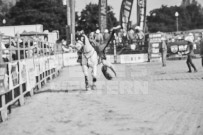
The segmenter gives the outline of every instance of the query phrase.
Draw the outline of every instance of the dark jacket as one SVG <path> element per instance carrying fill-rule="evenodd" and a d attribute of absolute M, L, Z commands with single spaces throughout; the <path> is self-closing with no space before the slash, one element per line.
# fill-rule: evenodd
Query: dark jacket
<path fill-rule="evenodd" d="M 203 58 L 203 37 L 200 42 L 200 54 Z"/>
<path fill-rule="evenodd" d="M 193 55 L 194 53 L 194 44 L 192 42 L 188 42 L 187 53 L 187 55 Z"/>

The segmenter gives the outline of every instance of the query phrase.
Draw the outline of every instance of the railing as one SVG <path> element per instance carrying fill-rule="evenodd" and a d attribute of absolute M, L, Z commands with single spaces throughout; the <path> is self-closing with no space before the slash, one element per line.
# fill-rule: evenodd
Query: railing
<path fill-rule="evenodd" d="M 36 90 L 41 88 L 45 83 L 58 75 L 63 66 L 63 61 L 62 48 L 58 45 L 44 42 L 27 38 L 19 38 L 1 35 L 0 36 L 0 121 L 4 121 L 8 118 L 8 113 L 11 113 L 11 106 L 17 102 L 21 107 L 24 103 L 24 98 L 28 93 L 31 97 Z"/>

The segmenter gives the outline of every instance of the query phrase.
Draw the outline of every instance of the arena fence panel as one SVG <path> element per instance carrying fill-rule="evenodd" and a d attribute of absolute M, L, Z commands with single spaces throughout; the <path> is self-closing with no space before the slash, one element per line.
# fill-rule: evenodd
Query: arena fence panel
<path fill-rule="evenodd" d="M 58 75 L 63 66 L 63 56 L 61 47 L 58 45 L 36 40 L 29 38 L 12 37 L 10 36 L 0 35 L 0 121 L 4 121 L 8 118 L 8 113 L 11 113 L 11 106 L 17 102 L 20 106 L 24 104 L 25 100 L 24 99 L 25 95 L 30 94 L 28 95 L 33 96 L 34 92 L 42 87 L 49 80 L 50 80 Z"/>

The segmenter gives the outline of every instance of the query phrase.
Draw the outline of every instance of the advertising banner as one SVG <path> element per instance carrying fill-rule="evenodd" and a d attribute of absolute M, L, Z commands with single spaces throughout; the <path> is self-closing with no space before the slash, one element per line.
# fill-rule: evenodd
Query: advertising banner
<path fill-rule="evenodd" d="M 45 71 L 48 71 L 49 69 L 49 57 L 47 57 L 49 56 L 45 57 L 44 61 L 45 59 Z"/>
<path fill-rule="evenodd" d="M 7 70 L 8 72 L 7 65 L 0 65 L 0 94 L 8 91 L 9 89 L 8 85 L 9 87 L 9 80 L 7 72 Z"/>
<path fill-rule="evenodd" d="M 26 82 L 27 80 L 27 72 L 25 60 L 21 60 L 23 61 L 19 61 L 19 72 L 20 84 L 22 84 Z"/>
<path fill-rule="evenodd" d="M 42 74 L 45 70 L 45 59 L 46 58 L 43 57 L 39 58 L 40 68 L 40 74 Z"/>
<path fill-rule="evenodd" d="M 35 72 L 35 76 L 39 76 L 40 74 L 40 63 L 39 58 L 34 58 Z"/>
<path fill-rule="evenodd" d="M 133 54 L 131 55 L 120 55 L 120 63 L 138 63 L 147 62 L 148 60 L 148 54 Z"/>
<path fill-rule="evenodd" d="M 167 52 L 169 56 L 176 55 L 178 57 L 182 57 L 182 56 L 181 54 L 186 52 L 188 47 L 188 46 L 186 41 L 178 41 L 174 42 L 168 43 L 167 48 L 168 46 L 168 52 Z M 199 54 L 200 50 L 200 48 L 199 44 L 195 43 L 193 45 L 194 50 L 194 54 Z"/>
<path fill-rule="evenodd" d="M 27 90 L 29 91 L 35 87 L 36 83 L 35 72 L 36 74 L 35 69 L 34 60 L 32 59 L 28 59 L 26 60 L 26 64 L 27 68 L 26 66 L 27 70 Z"/>
<path fill-rule="evenodd" d="M 55 60 L 56 62 L 55 57 L 54 55 L 52 56 L 50 56 L 49 62 L 50 66 L 49 64 L 50 68 L 51 69 L 55 68 Z"/>
<path fill-rule="evenodd" d="M 9 63 L 9 89 L 13 89 L 17 86 L 19 85 L 19 75 L 18 62 L 12 62 L 14 63 Z"/>
<path fill-rule="evenodd" d="M 182 52 L 186 52 L 187 50 L 187 43 L 185 42 L 171 42 L 173 43 L 169 43 L 168 46 L 168 54 L 170 55 L 177 54 Z"/>
<path fill-rule="evenodd" d="M 162 35 L 159 33 L 153 33 L 155 34 L 150 34 L 149 37 L 149 51 L 150 59 L 156 58 L 154 59 L 159 58 L 161 57 L 160 52 L 161 39 Z"/>

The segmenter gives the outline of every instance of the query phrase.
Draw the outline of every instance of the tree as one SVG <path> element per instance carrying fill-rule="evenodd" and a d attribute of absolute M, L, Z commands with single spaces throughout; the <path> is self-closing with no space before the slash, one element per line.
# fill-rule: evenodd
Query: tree
<path fill-rule="evenodd" d="M 66 24 L 67 20 L 66 15 L 66 8 L 63 6 L 62 1 L 63 0 L 19 0 L 21 1 L 17 2 L 15 6 L 11 8 L 10 12 L 7 15 L 8 24 L 13 25 L 23 25 L 38 24 L 42 24 L 44 28 L 45 29 L 51 31 L 55 30 L 59 30 L 60 36 L 60 38 L 66 38 Z"/>
<path fill-rule="evenodd" d="M 84 8 L 86 9 L 83 9 L 81 13 L 81 17 L 79 18 L 80 17 L 76 15 L 76 18 L 77 28 L 83 28 L 86 33 L 89 33 L 96 30 L 97 28 L 98 30 L 99 24 L 99 6 L 98 4 L 94 4 L 90 3 Z M 107 9 L 107 27 L 108 29 L 112 28 L 112 27 L 117 25 L 118 23 L 117 18 L 116 20 L 115 15 L 112 11 L 112 7 L 108 6 Z"/>
<path fill-rule="evenodd" d="M 175 6 L 169 7 L 162 5 L 162 7 L 158 9 L 155 9 L 150 12 L 150 16 L 147 16 L 149 31 L 151 32 L 155 32 L 159 31 L 168 32 L 176 31 L 176 21 L 175 12 L 178 12 L 179 14 L 179 18 L 178 16 L 179 22 L 179 30 L 186 31 L 184 30 L 195 29 L 199 29 L 203 28 L 203 23 L 202 25 L 203 19 L 202 9 L 201 6 L 194 0 L 189 5 L 185 6 Z"/>

